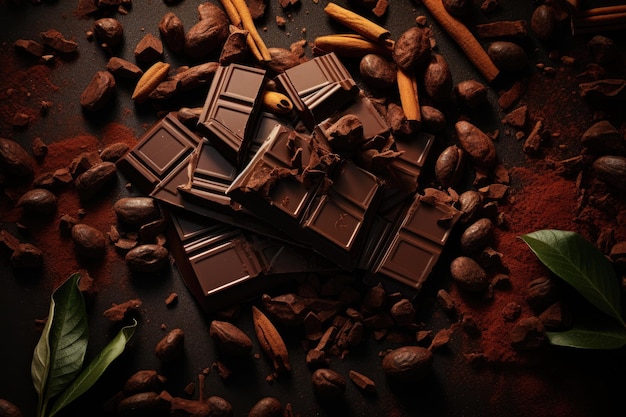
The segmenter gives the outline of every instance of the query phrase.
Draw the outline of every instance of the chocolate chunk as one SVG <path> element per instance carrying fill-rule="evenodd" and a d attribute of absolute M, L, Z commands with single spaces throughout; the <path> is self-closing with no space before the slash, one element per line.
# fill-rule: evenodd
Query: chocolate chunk
<path fill-rule="evenodd" d="M 88 111 L 93 112 L 101 110 L 107 106 L 114 95 L 116 84 L 115 79 L 111 73 L 107 71 L 97 71 L 92 78 L 90 82 L 80 95 L 80 103 L 83 108 Z"/>
<path fill-rule="evenodd" d="M 198 128 L 229 161 L 239 168 L 247 155 L 253 125 L 256 119 L 261 102 L 259 98 L 266 80 L 264 70 L 258 69 L 237 64 L 232 64 L 227 67 L 219 67 L 216 72 L 207 97 L 203 111 L 198 124 Z"/>

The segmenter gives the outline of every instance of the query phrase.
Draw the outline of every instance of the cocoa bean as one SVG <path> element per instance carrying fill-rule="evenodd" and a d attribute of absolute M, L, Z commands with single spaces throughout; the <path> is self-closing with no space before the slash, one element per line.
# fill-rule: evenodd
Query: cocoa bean
<path fill-rule="evenodd" d="M 139 370 L 126 380 L 122 389 L 125 396 L 131 396 L 131 395 L 143 392 L 160 392 L 162 388 L 162 382 L 160 377 L 156 370 Z"/>
<path fill-rule="evenodd" d="M 510 341 L 512 346 L 516 349 L 521 349 L 526 350 L 531 349 L 536 349 L 542 346 L 546 340 L 545 328 L 539 318 L 533 316 L 531 317 L 523 318 L 518 321 L 510 332 Z"/>
<path fill-rule="evenodd" d="M 100 157 L 103 161 L 116 162 L 120 158 L 126 154 L 130 147 L 126 144 L 121 142 L 117 142 L 110 145 L 103 149 L 100 153 Z"/>
<path fill-rule="evenodd" d="M 206 9 L 202 19 L 190 28 L 185 35 L 185 43 L 184 50 L 186 54 L 192 58 L 201 58 L 222 47 L 229 34 L 228 28 L 229 20 L 225 13 L 222 9 L 211 3 L 203 3 L 203 9 Z"/>
<path fill-rule="evenodd" d="M 105 253 L 105 248 L 106 240 L 104 234 L 95 228 L 86 224 L 80 223 L 72 227 L 71 235 L 76 251 L 79 255 L 87 258 L 96 259 L 102 258 Z"/>
<path fill-rule="evenodd" d="M 429 62 L 424 72 L 424 85 L 426 93 L 437 103 L 445 103 L 450 99 L 453 88 L 453 82 L 451 72 L 447 63 L 443 55 L 434 53 L 431 57 Z"/>
<path fill-rule="evenodd" d="M 434 107 L 426 105 L 422 106 L 421 105 L 422 128 L 427 131 L 433 133 L 439 133 L 445 130 L 446 124 L 446 120 L 445 116 L 441 111 Z"/>
<path fill-rule="evenodd" d="M 458 18 L 465 16 L 471 10 L 472 2 L 469 0 L 442 0 L 442 4 L 446 11 L 451 15 Z"/>
<path fill-rule="evenodd" d="M 146 224 L 159 219 L 161 216 L 160 210 L 154 198 L 148 197 L 125 197 L 116 201 L 113 208 L 119 220 L 130 225 L 139 226 Z"/>
<path fill-rule="evenodd" d="M 5 175 L 19 177 L 29 177 L 33 175 L 34 171 L 34 161 L 31 155 L 18 143 L 12 140 L 0 138 L 0 169 Z"/>
<path fill-rule="evenodd" d="M 487 289 L 489 283 L 487 275 L 484 269 L 473 259 L 465 256 L 461 256 L 456 258 L 451 262 L 450 267 L 451 276 L 456 284 L 463 289 L 472 292 L 481 292 Z"/>
<path fill-rule="evenodd" d="M 514 72 L 518 72 L 526 70 L 529 62 L 527 53 L 521 46 L 515 43 L 507 41 L 497 41 L 490 44 L 487 50 L 487 53 L 495 65 L 502 71 Z"/>
<path fill-rule="evenodd" d="M 172 52 L 177 53 L 184 51 L 185 41 L 185 32 L 183 23 L 177 15 L 172 12 L 167 12 L 161 19 L 158 25 L 159 32 L 165 44 Z"/>
<path fill-rule="evenodd" d="M 615 127 L 608 120 L 603 120 L 595 123 L 585 131 L 581 137 L 581 143 L 589 152 L 597 155 L 608 154 L 619 154 L 626 146 L 626 141 Z"/>
<path fill-rule="evenodd" d="M 28 191 L 19 198 L 16 204 L 17 207 L 21 207 L 25 215 L 32 216 L 42 216 L 47 217 L 55 213 L 57 209 L 57 196 L 48 190 L 40 188 L 36 188 Z"/>
<path fill-rule="evenodd" d="M 94 21 L 94 27 L 93 29 L 95 37 L 102 47 L 110 51 L 118 47 L 122 44 L 124 37 L 124 29 L 121 23 L 117 19 L 111 18 L 102 18 Z"/>
<path fill-rule="evenodd" d="M 102 162 L 95 165 L 77 177 L 75 181 L 75 186 L 80 198 L 84 200 L 90 199 L 101 193 L 104 188 L 117 178 L 117 174 L 116 165 L 111 162 Z"/>
<path fill-rule="evenodd" d="M 404 346 L 395 349 L 387 353 L 384 357 L 382 363 L 382 368 L 387 378 L 393 382 L 398 383 L 407 383 L 418 382 L 424 379 L 431 370 L 434 359 L 432 352 L 428 349 L 418 346 Z"/>
<path fill-rule="evenodd" d="M 622 191 L 626 191 L 626 157 L 609 155 L 605 155 L 598 158 L 593 162 L 592 167 L 598 178 L 610 186 Z"/>
<path fill-rule="evenodd" d="M 0 417 L 22 417 L 23 415 L 20 409 L 14 404 L 4 399 L 0 399 Z"/>
<path fill-rule="evenodd" d="M 366 54 L 361 60 L 359 66 L 359 71 L 365 83 L 373 88 L 382 90 L 394 87 L 396 82 L 396 76 L 397 72 L 394 63 L 379 55 L 375 54 Z"/>
<path fill-rule="evenodd" d="M 469 190 L 462 193 L 459 197 L 458 202 L 461 213 L 459 220 L 460 223 L 467 223 L 473 220 L 478 212 L 479 212 L 481 207 L 483 199 L 481 194 L 473 190 Z"/>
<path fill-rule="evenodd" d="M 80 95 L 80 103 L 83 109 L 87 111 L 93 112 L 101 110 L 107 106 L 114 95 L 116 84 L 115 79 L 111 73 L 107 71 L 97 71 L 87 86 Z"/>
<path fill-rule="evenodd" d="M 300 57 L 288 49 L 284 48 L 274 47 L 269 47 L 268 50 L 270 54 L 271 60 L 264 64 L 265 68 L 266 68 L 276 74 L 279 74 L 301 63 Z"/>
<path fill-rule="evenodd" d="M 415 307 L 411 301 L 405 298 L 403 298 L 392 305 L 390 309 L 390 313 L 394 320 L 397 326 L 405 326 L 410 325 L 414 321 L 416 313 Z"/>
<path fill-rule="evenodd" d="M 456 133 L 461 146 L 469 155 L 477 166 L 485 168 L 491 168 L 496 164 L 497 158 L 495 146 L 492 139 L 474 125 L 466 121 L 460 121 L 455 124 Z"/>
<path fill-rule="evenodd" d="M 260 400 L 249 410 L 248 417 L 283 417 L 283 407 L 281 402 L 277 398 L 271 397 L 265 397 Z"/>
<path fill-rule="evenodd" d="M 394 62 L 402 69 L 408 72 L 415 70 L 415 68 L 424 66 L 429 61 L 431 54 L 431 46 L 429 36 L 427 29 L 417 26 L 413 26 L 401 34 L 395 42 L 392 54 Z"/>
<path fill-rule="evenodd" d="M 146 392 L 142 393 L 138 393 L 122 399 L 118 405 L 118 413 L 122 416 L 135 417 L 139 416 L 146 417 L 163 417 L 168 416 L 171 406 L 170 400 L 154 392 Z"/>
<path fill-rule="evenodd" d="M 230 402 L 219 396 L 212 395 L 206 399 L 206 403 L 209 407 L 211 417 L 233 417 L 234 413 L 233 408 Z"/>
<path fill-rule="evenodd" d="M 166 267 L 168 264 L 169 253 L 167 249 L 162 246 L 154 244 L 143 244 L 132 249 L 126 254 L 125 259 L 128 266 L 132 271 L 144 273 L 156 272 Z"/>
<path fill-rule="evenodd" d="M 311 379 L 313 390 L 318 397 L 323 400 L 335 400 L 340 398 L 344 395 L 346 388 L 346 379 L 339 373 L 333 370 L 325 368 L 320 368 L 313 372 Z"/>
<path fill-rule="evenodd" d="M 587 47 L 594 61 L 599 64 L 604 66 L 618 63 L 622 58 L 620 50 L 616 43 L 610 38 L 600 35 L 596 35 L 591 38 L 587 44 Z"/>
<path fill-rule="evenodd" d="M 489 244 L 492 238 L 494 226 L 491 220 L 487 218 L 481 218 L 473 223 L 465 229 L 460 238 L 460 244 L 462 252 L 468 254 L 475 253 Z"/>
<path fill-rule="evenodd" d="M 557 23 L 555 14 L 553 8 L 544 4 L 537 7 L 533 12 L 531 18 L 531 29 L 539 41 L 549 41 L 553 39 Z"/>
<path fill-rule="evenodd" d="M 184 348 L 184 333 L 182 329 L 177 328 L 172 330 L 156 344 L 155 354 L 160 361 L 164 362 L 170 362 L 176 360 L 183 354 Z"/>
<path fill-rule="evenodd" d="M 213 320 L 210 325 L 209 333 L 218 347 L 223 353 L 234 356 L 242 356 L 250 353 L 252 346 L 252 341 L 243 331 L 233 324 L 225 321 Z"/>
<path fill-rule="evenodd" d="M 458 103 L 472 109 L 477 107 L 487 102 L 487 89 L 485 85 L 475 80 L 466 80 L 458 83 L 454 88 L 454 94 Z"/>
<path fill-rule="evenodd" d="M 455 145 L 451 145 L 442 151 L 436 161 L 435 168 L 435 175 L 440 184 L 445 188 L 454 187 L 460 179 L 463 171 L 464 151 Z"/>
<path fill-rule="evenodd" d="M 192 91 L 201 88 L 206 87 L 213 79 L 215 73 L 220 65 L 218 62 L 207 62 L 189 68 L 176 76 L 176 89 L 182 92 Z"/>

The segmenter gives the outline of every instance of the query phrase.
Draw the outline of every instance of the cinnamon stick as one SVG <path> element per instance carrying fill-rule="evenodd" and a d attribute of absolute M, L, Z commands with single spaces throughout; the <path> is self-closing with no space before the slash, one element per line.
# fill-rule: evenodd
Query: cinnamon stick
<path fill-rule="evenodd" d="M 401 106 L 404 112 L 406 119 L 410 121 L 416 121 L 417 123 L 421 123 L 421 114 L 417 86 L 417 82 L 415 76 L 406 72 L 399 68 L 397 69 L 397 84 L 400 98 Z"/>
<path fill-rule="evenodd" d="M 427 8 L 433 16 L 446 31 L 461 48 L 469 59 L 487 80 L 488 82 L 492 82 L 498 75 L 500 71 L 491 60 L 487 53 L 466 26 L 447 12 L 443 6 L 441 0 L 423 0 L 422 2 Z"/>
<path fill-rule="evenodd" d="M 330 1 L 324 9 L 325 13 L 329 15 L 332 18 L 366 38 L 376 42 L 381 42 L 388 45 L 391 45 L 390 32 L 386 29 L 358 14 L 342 7 Z"/>
<path fill-rule="evenodd" d="M 389 57 L 391 53 L 390 49 L 386 48 L 379 44 L 373 42 L 360 35 L 354 34 L 338 34 L 336 35 L 326 35 L 318 37 L 314 40 L 312 49 L 315 55 L 321 55 L 327 53 L 333 52 L 342 57 L 357 58 L 362 57 L 370 53 L 373 53 Z"/>
<path fill-rule="evenodd" d="M 230 0 L 240 18 L 243 29 L 247 30 L 249 34 L 248 36 L 253 40 L 255 44 L 262 61 L 271 61 L 271 56 L 268 49 L 257 30 L 248 7 L 244 0 Z M 252 50 L 253 54 L 254 50 Z"/>

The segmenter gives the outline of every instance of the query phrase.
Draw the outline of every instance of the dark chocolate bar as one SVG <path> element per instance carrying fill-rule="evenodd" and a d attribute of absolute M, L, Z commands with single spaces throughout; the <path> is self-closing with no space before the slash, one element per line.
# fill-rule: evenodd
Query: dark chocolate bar
<path fill-rule="evenodd" d="M 282 126 L 277 126 L 270 137 L 246 168 L 234 181 L 227 193 L 249 210 L 257 214 L 293 238 L 308 244 L 322 255 L 346 269 L 351 269 L 355 266 L 379 201 L 381 182 L 376 176 L 362 169 L 349 160 L 344 160 L 318 178 L 317 182 L 308 183 L 301 178 L 303 167 L 307 167 L 312 159 L 319 158 L 312 138 Z M 295 164 L 296 155 L 299 162 Z"/>
<path fill-rule="evenodd" d="M 395 223 L 389 225 L 385 232 L 388 236 L 384 245 L 379 248 L 380 252 L 375 262 L 369 269 L 377 277 L 388 277 L 407 285 L 419 291 L 438 260 L 440 255 L 454 225 L 460 216 L 460 212 L 451 206 L 437 201 L 426 201 L 420 194 L 416 194 L 411 203 L 401 214 Z"/>
<path fill-rule="evenodd" d="M 277 84 L 291 100 L 305 125 L 311 129 L 349 102 L 353 100 L 359 90 L 355 82 L 345 67 L 334 53 L 330 53 L 312 59 L 287 70 L 276 77 Z"/>
<path fill-rule="evenodd" d="M 296 274 L 314 271 L 333 271 L 337 268 L 325 260 L 308 251 L 266 237 L 245 232 L 235 227 L 188 213 L 170 213 L 169 237 L 173 254 L 178 268 L 186 285 L 201 307 L 207 312 L 214 311 L 256 296 L 261 292 L 290 278 Z"/>
<path fill-rule="evenodd" d="M 237 167 L 241 166 L 245 161 L 261 101 L 260 97 L 266 81 L 265 70 L 238 64 L 230 64 L 232 65 L 219 67 L 215 74 L 204 105 L 203 110 L 198 122 L 198 130 L 208 138 L 227 160 Z"/>
<path fill-rule="evenodd" d="M 175 113 L 169 113 L 155 124 L 140 139 L 137 145 L 124 156 L 117 161 L 116 166 L 143 192 L 150 194 L 158 184 L 182 164 L 188 160 L 203 138 L 190 130 L 177 119 Z"/>

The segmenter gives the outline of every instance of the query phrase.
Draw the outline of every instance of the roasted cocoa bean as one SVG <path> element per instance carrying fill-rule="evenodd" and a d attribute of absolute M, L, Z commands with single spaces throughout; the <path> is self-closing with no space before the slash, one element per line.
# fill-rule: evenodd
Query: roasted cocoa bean
<path fill-rule="evenodd" d="M 533 316 L 531 317 L 523 318 L 518 321 L 512 329 L 510 333 L 510 341 L 512 346 L 516 349 L 530 350 L 537 349 L 545 343 L 546 339 L 545 329 L 539 318 Z"/>
<path fill-rule="evenodd" d="M 361 60 L 359 66 L 359 71 L 365 83 L 373 88 L 382 90 L 394 87 L 396 82 L 396 77 L 397 71 L 393 62 L 377 54 L 366 54 Z"/>
<path fill-rule="evenodd" d="M 598 155 L 609 154 L 607 155 L 618 154 L 626 147 L 626 141 L 615 127 L 608 120 L 603 120 L 595 123 L 584 132 L 581 137 L 581 142 L 588 152 Z"/>
<path fill-rule="evenodd" d="M 87 86 L 80 95 L 80 103 L 83 109 L 90 112 L 93 112 L 101 110 L 107 106 L 115 93 L 116 82 L 114 77 L 109 71 L 97 71 Z"/>
<path fill-rule="evenodd" d="M 0 417 L 22 417 L 23 415 L 20 409 L 14 404 L 4 399 L 0 399 Z"/>
<path fill-rule="evenodd" d="M 193 400 L 180 397 L 171 397 L 171 403 L 170 416 L 183 416 L 206 417 L 212 417 L 210 410 L 209 405 L 204 402 L 197 400 Z"/>
<path fill-rule="evenodd" d="M 487 50 L 487 53 L 493 62 L 500 70 L 510 72 L 518 72 L 526 70 L 528 67 L 529 62 L 527 53 L 521 46 L 515 43 L 507 41 L 497 41 L 490 44 Z"/>
<path fill-rule="evenodd" d="M 77 177 L 75 181 L 75 186 L 80 198 L 84 200 L 90 199 L 101 193 L 106 186 L 107 186 L 117 178 L 117 174 L 116 165 L 111 162 L 102 162 L 95 165 Z"/>
<path fill-rule="evenodd" d="M 131 395 L 143 392 L 153 392 L 157 393 L 161 391 L 162 387 L 162 380 L 156 370 L 139 370 L 126 380 L 122 389 L 125 396 L 131 396 Z"/>
<path fill-rule="evenodd" d="M 462 252 L 468 254 L 475 253 L 489 244 L 492 238 L 494 226 L 491 220 L 487 218 L 480 218 L 465 229 L 460 238 L 460 244 Z"/>
<path fill-rule="evenodd" d="M 188 30 L 185 36 L 185 43 L 184 50 L 186 54 L 192 58 L 201 58 L 222 47 L 229 34 L 228 26 L 229 22 L 228 17 L 222 9 L 211 3 L 206 3 L 203 6 L 207 13 L 203 13 L 204 18 L 200 20 Z"/>
<path fill-rule="evenodd" d="M 32 216 L 42 216 L 47 217 L 55 213 L 57 209 L 57 197 L 50 190 L 39 188 L 35 188 L 24 193 L 18 200 L 16 204 L 17 207 L 21 207 L 25 215 Z"/>
<path fill-rule="evenodd" d="M 181 92 L 186 92 L 205 87 L 211 83 L 216 72 L 220 65 L 218 62 L 207 62 L 189 68 L 186 70 L 178 74 L 175 79 L 176 85 L 176 89 Z"/>
<path fill-rule="evenodd" d="M 610 186 L 622 191 L 626 191 L 626 157 L 609 155 L 605 155 L 598 158 L 593 162 L 592 167 L 598 178 Z"/>
<path fill-rule="evenodd" d="M 144 273 L 156 272 L 164 268 L 168 265 L 169 253 L 167 249 L 162 246 L 154 244 L 143 244 L 132 249 L 125 255 L 125 260 L 128 266 L 132 271 Z"/>
<path fill-rule="evenodd" d="M 166 46 L 174 53 L 178 53 L 183 51 L 185 44 L 185 32 L 183 23 L 177 15 L 172 12 L 167 12 L 161 19 L 158 25 L 159 32 Z"/>
<path fill-rule="evenodd" d="M 421 105 L 422 128 L 427 131 L 433 133 L 438 133 L 443 132 L 446 126 L 446 120 L 445 115 L 441 111 L 434 107 L 426 105 L 422 106 Z"/>
<path fill-rule="evenodd" d="M 435 175 L 440 184 L 445 188 L 454 187 L 459 181 L 463 173 L 464 151 L 455 145 L 451 145 L 442 151 L 442 152 L 437 159 L 435 165 Z"/>
<path fill-rule="evenodd" d="M 33 175 L 34 171 L 34 161 L 30 154 L 18 143 L 12 140 L 0 138 L 0 169 L 5 175 L 19 177 L 28 177 Z"/>
<path fill-rule="evenodd" d="M 531 29 L 539 41 L 549 41 L 553 39 L 557 23 L 555 14 L 553 8 L 545 4 L 544 4 L 537 7 L 533 12 L 531 18 Z"/>
<path fill-rule="evenodd" d="M 622 58 L 619 47 L 617 45 L 612 39 L 601 35 L 596 35 L 591 38 L 587 44 L 587 47 L 594 61 L 599 64 L 605 66 L 618 63 Z"/>
<path fill-rule="evenodd" d="M 458 83 L 454 88 L 454 94 L 458 103 L 469 108 L 475 108 L 487 102 L 487 89 L 485 85 L 475 80 L 465 80 Z"/>
<path fill-rule="evenodd" d="M 459 210 L 461 211 L 461 215 L 459 219 L 459 223 L 467 223 L 473 220 L 478 212 L 479 212 L 481 207 L 483 198 L 481 194 L 473 190 L 469 190 L 464 192 L 460 195 L 458 200 Z"/>
<path fill-rule="evenodd" d="M 103 149 L 100 153 L 100 157 L 103 161 L 116 162 L 120 158 L 126 154 L 130 147 L 126 144 L 121 142 L 117 142 L 110 145 Z"/>
<path fill-rule="evenodd" d="M 114 49 L 120 46 L 124 38 L 124 29 L 121 23 L 117 20 L 113 18 L 102 18 L 94 21 L 94 35 L 101 46 L 108 50 Z"/>
<path fill-rule="evenodd" d="M 417 26 L 413 26 L 401 34 L 395 42 L 392 54 L 392 58 L 398 67 L 406 71 L 412 71 L 419 67 L 423 67 L 429 61 L 431 54 L 431 46 L 429 36 L 427 29 Z"/>
<path fill-rule="evenodd" d="M 220 350 L 227 355 L 238 356 L 246 355 L 250 353 L 252 346 L 252 341 L 244 332 L 232 323 L 218 320 L 213 320 L 210 325 L 209 333 Z"/>
<path fill-rule="evenodd" d="M 526 299 L 526 301 L 531 308 L 536 312 L 540 312 L 558 300 L 559 294 L 558 287 L 555 280 L 548 277 L 541 277 L 532 280 L 528 285 Z"/>
<path fill-rule="evenodd" d="M 72 227 L 71 234 L 75 249 L 78 254 L 87 258 L 96 259 L 102 258 L 105 253 L 105 248 L 106 240 L 104 234 L 95 228 L 83 223 L 79 223 Z"/>
<path fill-rule="evenodd" d="M 485 168 L 491 168 L 496 164 L 497 158 L 495 146 L 492 139 L 474 125 L 466 121 L 460 121 L 455 124 L 455 128 L 458 139 L 461 146 L 469 155 L 477 166 Z"/>
<path fill-rule="evenodd" d="M 489 283 L 487 275 L 485 271 L 476 261 L 469 257 L 461 256 L 456 258 L 451 262 L 450 267 L 451 276 L 456 284 L 463 289 L 472 292 L 481 292 L 487 289 Z"/>
<path fill-rule="evenodd" d="M 142 393 L 138 393 L 122 399 L 118 405 L 118 412 L 120 416 L 137 417 L 137 416 L 146 417 L 163 417 L 168 416 L 171 406 L 170 400 L 154 392 L 146 392 Z"/>
<path fill-rule="evenodd" d="M 177 328 L 172 330 L 156 344 L 155 354 L 160 361 L 164 362 L 170 362 L 176 360 L 183 354 L 184 348 L 184 333 L 182 329 Z"/>
<path fill-rule="evenodd" d="M 212 417 L 233 417 L 234 413 L 233 408 L 230 402 L 219 396 L 212 395 L 214 396 L 210 396 L 206 399 L 206 403 L 209 407 L 210 415 Z"/>
<path fill-rule="evenodd" d="M 451 97 L 453 86 L 452 76 L 448 64 L 443 55 L 435 53 L 431 57 L 424 72 L 424 82 L 425 92 L 437 103 L 446 103 Z"/>
<path fill-rule="evenodd" d="M 390 309 L 390 313 L 394 320 L 397 326 L 405 326 L 409 325 L 413 322 L 415 318 L 416 312 L 415 308 L 413 304 L 409 299 L 403 298 L 392 305 Z"/>
<path fill-rule="evenodd" d="M 160 211 L 155 199 L 148 197 L 125 197 L 116 201 L 113 208 L 119 220 L 130 225 L 139 226 L 146 224 L 159 219 L 161 216 Z"/>
<path fill-rule="evenodd" d="M 335 400 L 342 397 L 344 395 L 346 388 L 346 380 L 342 375 L 335 371 L 327 368 L 320 368 L 313 372 L 311 379 L 313 390 L 318 397 L 323 400 Z"/>
<path fill-rule="evenodd" d="M 407 383 L 418 382 L 424 379 L 431 370 L 434 359 L 432 352 L 426 348 L 418 346 L 404 346 L 390 351 L 384 357 L 382 363 L 382 368 L 387 378 L 396 383 Z"/>
<path fill-rule="evenodd" d="M 277 398 L 273 397 L 264 397 L 252 406 L 253 407 L 249 410 L 248 417 L 283 417 L 283 407 L 281 402 Z"/>

